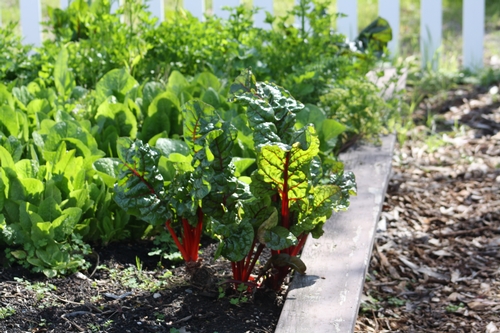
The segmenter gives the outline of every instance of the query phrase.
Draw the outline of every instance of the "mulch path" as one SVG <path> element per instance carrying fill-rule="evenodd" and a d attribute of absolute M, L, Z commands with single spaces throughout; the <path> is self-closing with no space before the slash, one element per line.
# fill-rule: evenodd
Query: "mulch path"
<path fill-rule="evenodd" d="M 427 136 L 430 128 L 422 126 L 415 128 L 395 151 L 392 176 L 386 197 L 364 289 L 364 294 L 355 332 L 478 332 L 487 333 L 500 332 L 500 97 L 496 86 L 488 92 L 468 91 L 459 89 L 449 92 L 445 102 L 426 106 L 441 112 L 433 116 L 433 127 L 437 135 Z M 446 133 L 440 130 L 451 130 L 454 126 L 454 131 Z"/>

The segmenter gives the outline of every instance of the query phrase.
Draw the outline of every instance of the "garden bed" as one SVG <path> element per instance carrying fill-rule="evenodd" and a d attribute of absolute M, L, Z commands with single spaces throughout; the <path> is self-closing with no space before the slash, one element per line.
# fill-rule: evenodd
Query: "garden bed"
<path fill-rule="evenodd" d="M 219 289 L 217 283 L 188 282 L 183 267 L 172 267 L 172 263 L 160 261 L 159 257 L 147 256 L 153 245 L 149 242 L 128 244 L 115 244 L 96 250 L 92 268 L 82 274 L 77 274 L 64 278 L 45 279 L 18 267 L 3 268 L 0 274 L 1 330 L 11 332 L 186 332 L 274 332 L 284 301 L 284 291 L 277 294 L 272 291 L 259 290 L 247 300 L 237 293 Z M 302 257 L 308 266 L 307 274 L 294 279 L 276 332 L 291 332 L 290 328 L 315 327 L 315 332 L 332 332 L 331 328 L 352 327 L 355 320 L 367 262 L 371 251 L 374 232 L 387 181 L 395 136 L 384 137 L 382 147 L 363 146 L 352 149 L 343 156 L 347 169 L 356 172 L 358 185 L 358 196 L 353 198 L 349 212 L 335 214 L 325 227 L 325 235 L 319 239 L 309 239 Z M 204 243 L 201 250 L 209 281 L 219 282 L 232 276 L 229 262 L 212 259 L 216 244 Z M 307 312 L 313 310 L 317 315 L 326 314 L 323 321 Z M 320 324 L 323 330 L 317 331 Z"/>

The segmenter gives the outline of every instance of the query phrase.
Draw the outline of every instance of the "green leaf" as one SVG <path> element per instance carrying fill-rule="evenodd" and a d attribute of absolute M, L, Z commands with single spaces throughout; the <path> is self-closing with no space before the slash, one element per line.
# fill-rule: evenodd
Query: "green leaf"
<path fill-rule="evenodd" d="M 44 221 L 52 221 L 58 218 L 62 215 L 62 211 L 56 200 L 52 197 L 47 197 L 39 204 L 38 213 Z"/>
<path fill-rule="evenodd" d="M 5 168 L 9 168 L 12 170 L 16 170 L 16 167 L 13 159 L 10 153 L 4 147 L 0 146 L 0 166 L 4 167 Z"/>
<path fill-rule="evenodd" d="M 21 125 L 18 118 L 17 112 L 13 109 L 7 105 L 2 105 L 0 108 L 0 114 L 2 115 L 0 118 L 0 130 L 5 132 L 7 135 L 11 135 L 17 137 L 21 129 Z"/>
<path fill-rule="evenodd" d="M 100 129 L 101 132 L 106 128 L 111 126 L 117 129 L 120 136 L 128 136 L 132 138 L 132 139 L 136 137 L 137 133 L 137 120 L 135 116 L 125 104 L 119 103 L 109 103 L 108 101 L 104 101 L 99 107 L 95 116 L 95 118 Z"/>
<path fill-rule="evenodd" d="M 39 166 L 37 161 L 33 160 L 24 159 L 19 161 L 15 164 L 16 168 L 15 169 L 17 174 L 20 179 L 25 178 L 36 178 L 38 172 Z"/>
<path fill-rule="evenodd" d="M 213 107 L 198 100 L 194 100 L 185 104 L 183 109 L 184 127 L 183 133 L 185 141 L 194 153 L 198 152 L 202 147 L 198 141 L 202 136 L 213 128 L 212 119 L 215 115 L 215 111 Z"/>
<path fill-rule="evenodd" d="M 52 228 L 52 222 L 37 222 L 32 224 L 31 231 L 31 238 L 35 246 L 39 248 L 43 247 L 47 245 L 49 241 L 54 239 L 54 232 Z"/>
<path fill-rule="evenodd" d="M 235 262 L 242 260 L 250 250 L 254 237 L 254 230 L 252 226 L 249 222 L 244 220 L 238 223 L 221 223 L 217 220 L 213 220 L 212 225 L 214 233 L 220 236 L 221 241 L 218 248 L 217 253 L 229 260 Z"/>
<path fill-rule="evenodd" d="M 11 251 L 10 254 L 15 258 L 19 260 L 21 260 L 26 259 L 27 255 L 27 253 L 25 251 L 21 250 L 17 250 L 15 251 Z"/>
<path fill-rule="evenodd" d="M 178 153 L 182 155 L 188 155 L 190 151 L 188 145 L 183 141 L 174 139 L 166 138 L 161 138 L 156 141 L 155 147 L 163 156 L 168 157 L 173 153 Z"/>
<path fill-rule="evenodd" d="M 163 178 L 157 166 L 160 155 L 156 150 L 144 144 L 139 140 L 133 141 L 127 138 L 120 138 L 118 141 L 118 153 L 122 164 L 118 182 L 115 186 L 115 200 L 119 206 L 133 215 L 135 215 L 149 223 L 154 224 L 163 224 L 169 216 L 168 208 L 166 204 Z"/>
<path fill-rule="evenodd" d="M 21 178 L 23 179 L 19 179 L 19 180 L 23 186 L 24 187 L 26 200 L 27 200 L 35 204 L 37 204 L 41 198 L 44 191 L 44 186 L 43 182 L 38 179 L 30 178 Z"/>
<path fill-rule="evenodd" d="M 60 51 L 55 64 L 54 71 L 54 81 L 57 92 L 65 101 L 71 96 L 72 92 L 76 85 L 74 79 L 73 74 L 69 71 L 68 64 L 68 53 L 67 49 L 63 47 Z"/>
<path fill-rule="evenodd" d="M 123 102 L 127 93 L 134 87 L 138 84 L 136 80 L 123 68 L 121 69 L 114 69 L 105 74 L 99 81 L 96 85 L 96 104 L 99 105 L 105 101 L 109 96 L 115 96 L 119 102 Z"/>
<path fill-rule="evenodd" d="M 257 159 L 251 158 L 232 157 L 232 163 L 234 164 L 235 168 L 235 175 L 238 176 L 243 175 L 246 170 L 255 164 L 256 160 Z"/>
<path fill-rule="evenodd" d="M 295 126 L 296 120 L 296 113 L 305 107 L 293 98 L 288 91 L 274 84 L 260 82 L 256 82 L 250 70 L 243 72 L 235 81 L 230 89 L 232 101 L 247 106 L 247 115 L 250 126 L 254 131 L 253 141 L 258 152 L 262 146 L 273 144 L 285 147 L 289 146 L 295 142 L 296 132 Z"/>
<path fill-rule="evenodd" d="M 32 99 L 33 99 L 33 96 L 25 85 L 20 87 L 14 87 L 12 90 L 12 94 L 24 105 L 22 106 L 27 106 Z"/>
<path fill-rule="evenodd" d="M 118 176 L 120 171 L 120 160 L 117 158 L 101 158 L 93 163 L 94 170 L 96 170 L 98 175 L 103 179 L 107 186 L 113 187 L 117 180 L 118 180 Z"/>
<path fill-rule="evenodd" d="M 379 17 L 362 30 L 356 40 L 362 42 L 362 50 L 366 50 L 371 47 L 374 51 L 382 52 L 387 46 L 388 42 L 392 40 L 392 30 L 387 20 Z"/>
<path fill-rule="evenodd" d="M 202 73 L 201 73 L 195 78 L 194 83 L 199 85 L 206 89 L 213 89 L 216 93 L 221 88 L 221 84 L 218 78 L 213 74 L 209 72 L 204 72 Z"/>
<path fill-rule="evenodd" d="M 326 119 L 322 124 L 320 128 L 319 134 L 320 142 L 321 142 L 320 149 L 321 151 L 326 152 L 336 147 L 338 143 L 340 134 L 344 133 L 346 129 L 346 126 L 332 119 Z"/>
<path fill-rule="evenodd" d="M 161 93 L 165 91 L 165 87 L 162 83 L 156 82 L 147 82 L 144 86 L 142 90 L 143 97 L 142 101 L 142 105 L 141 108 L 144 115 L 146 115 L 148 111 L 149 106 L 154 99 Z"/>
<path fill-rule="evenodd" d="M 307 204 L 307 192 L 309 188 L 308 179 L 309 165 L 312 160 L 319 152 L 319 142 L 312 127 L 308 127 L 305 133 L 310 146 L 306 148 L 298 142 L 293 145 L 290 151 L 286 151 L 281 147 L 277 145 L 273 145 L 263 146 L 257 161 L 259 175 L 263 176 L 262 180 L 272 186 L 274 190 L 278 192 L 282 200 L 286 200 L 290 202 L 290 206 L 294 203 L 301 201 Z"/>
<path fill-rule="evenodd" d="M 206 103 L 215 107 L 215 108 L 219 108 L 221 103 L 221 100 L 218 93 L 212 88 L 208 88 L 203 94 L 202 97 L 202 101 Z"/>
<path fill-rule="evenodd" d="M 266 246 L 273 250 L 280 250 L 296 245 L 298 241 L 294 234 L 287 229 L 283 227 L 279 226 L 272 227 L 274 228 L 264 230 L 262 237 L 261 236 L 262 240 L 258 240 L 262 243 L 267 245 Z"/>
<path fill-rule="evenodd" d="M 146 119 L 144 121 L 141 137 L 142 141 L 148 141 L 157 134 L 163 132 L 170 133 L 173 128 L 179 130 L 180 126 L 180 108 L 178 99 L 172 92 L 168 91 L 158 95 L 151 103 L 149 106 Z"/>
<path fill-rule="evenodd" d="M 54 234 L 54 240 L 60 242 L 65 240 L 68 236 L 72 234 L 77 224 L 80 220 L 82 214 L 82 210 L 77 207 L 70 207 L 63 211 L 61 216 L 57 218 L 53 221 L 51 226 L 53 230 Z"/>
<path fill-rule="evenodd" d="M 312 124 L 314 125 L 316 129 L 321 128 L 322 124 L 326 119 L 326 115 L 323 109 L 311 104 L 307 104 L 302 110 L 297 113 L 297 123 L 302 127 Z"/>
<path fill-rule="evenodd" d="M 189 83 L 185 77 L 178 71 L 174 70 L 170 75 L 168 79 L 167 86 L 167 90 L 173 91 L 176 95 L 180 95 L 181 91 L 188 87 L 189 87 Z"/>

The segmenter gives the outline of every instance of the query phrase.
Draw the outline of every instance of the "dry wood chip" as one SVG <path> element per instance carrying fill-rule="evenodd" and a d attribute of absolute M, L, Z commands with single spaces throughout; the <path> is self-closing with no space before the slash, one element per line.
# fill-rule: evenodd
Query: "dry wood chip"
<path fill-rule="evenodd" d="M 500 305 L 500 303 L 483 299 L 475 299 L 475 300 L 468 302 L 467 305 L 471 310 L 478 311 L 483 311 L 489 309 L 490 309 L 495 306 Z"/>
<path fill-rule="evenodd" d="M 446 281 L 450 280 L 450 278 L 445 275 L 441 274 L 430 268 L 425 266 L 419 266 L 415 264 L 408 260 L 409 259 L 405 257 L 401 255 L 397 258 L 415 272 L 416 274 L 421 273 L 432 277 L 439 280 Z"/>
<path fill-rule="evenodd" d="M 499 331 L 499 330 L 495 324 L 494 322 L 489 322 L 487 326 L 486 327 L 486 332 L 484 333 L 498 333 Z"/>

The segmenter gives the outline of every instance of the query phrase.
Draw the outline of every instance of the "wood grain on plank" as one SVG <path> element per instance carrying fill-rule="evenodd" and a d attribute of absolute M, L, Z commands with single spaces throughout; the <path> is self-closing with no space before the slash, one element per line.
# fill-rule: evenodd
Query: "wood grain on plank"
<path fill-rule="evenodd" d="M 341 155 L 341 159 L 345 164 L 345 169 L 355 173 L 359 195 L 351 198 L 351 204 L 348 211 L 334 214 L 324 226 L 324 235 L 318 239 L 308 238 L 302 254 L 302 259 L 307 265 L 307 275 L 296 274 L 292 282 L 275 332 L 280 333 L 304 332 L 327 333 L 347 333 L 353 331 L 356 320 L 366 272 L 370 260 L 376 228 L 389 179 L 395 136 L 391 135 L 382 138 L 382 146 L 359 146 Z"/>

